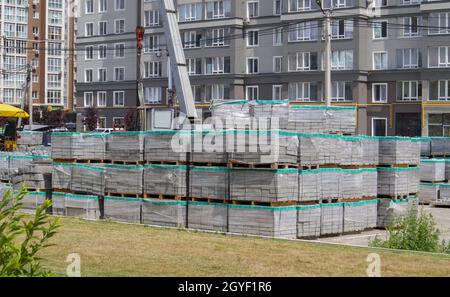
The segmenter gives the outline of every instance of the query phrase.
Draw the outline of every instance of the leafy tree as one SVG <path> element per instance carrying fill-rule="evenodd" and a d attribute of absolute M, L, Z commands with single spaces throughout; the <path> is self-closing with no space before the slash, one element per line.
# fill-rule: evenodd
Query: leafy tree
<path fill-rule="evenodd" d="M 47 242 L 54 236 L 59 225 L 59 219 L 51 219 L 45 211 L 51 206 L 51 202 L 47 200 L 40 206 L 36 210 L 34 217 L 30 218 L 19 212 L 23 204 L 22 201 L 26 192 L 23 187 L 19 194 L 14 194 L 10 191 L 3 196 L 0 202 L 0 277 L 9 277 L 26 276 L 30 277 L 47 276 L 52 276 L 51 272 L 44 269 L 40 263 L 41 258 L 36 255 L 44 249 L 52 245 Z"/>
<path fill-rule="evenodd" d="M 124 118 L 125 125 L 125 129 L 128 131 L 137 131 L 138 129 L 138 121 L 135 109 L 129 108 L 131 109 L 128 109 L 126 114 Z"/>
<path fill-rule="evenodd" d="M 447 245 L 444 241 L 440 242 L 439 238 L 440 232 L 431 213 L 427 213 L 422 209 L 418 210 L 413 207 L 407 211 L 408 212 L 406 216 L 395 219 L 387 229 L 388 236 L 386 241 L 376 237 L 373 241 L 369 242 L 371 246 L 398 249 L 431 252 L 439 252 L 450 253 L 450 241 Z"/>
<path fill-rule="evenodd" d="M 91 106 L 87 108 L 84 114 L 85 118 L 84 124 L 86 125 L 86 130 L 88 131 L 92 131 L 96 129 L 97 128 L 98 118 L 97 108 Z"/>

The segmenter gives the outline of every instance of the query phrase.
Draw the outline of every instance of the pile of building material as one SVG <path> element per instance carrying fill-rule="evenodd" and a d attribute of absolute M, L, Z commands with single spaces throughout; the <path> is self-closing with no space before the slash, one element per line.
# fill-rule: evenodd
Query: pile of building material
<path fill-rule="evenodd" d="M 376 168 L 363 168 L 359 170 L 363 171 L 362 172 L 362 186 L 361 193 L 363 198 L 372 198 L 377 197 L 378 193 L 378 173 Z"/>
<path fill-rule="evenodd" d="M 248 129 L 248 128 L 252 129 L 257 127 L 253 127 L 252 122 L 250 112 L 250 108 L 249 101 L 245 100 L 214 100 L 211 107 L 212 116 L 222 121 L 221 127 L 216 124 L 216 129 Z"/>
<path fill-rule="evenodd" d="M 363 165 L 369 162 L 364 161 L 363 157 L 364 153 L 364 148 L 362 138 L 356 137 L 342 137 L 342 149 L 341 156 L 342 156 L 341 160 L 340 165 Z"/>
<path fill-rule="evenodd" d="M 141 217 L 142 199 L 136 198 L 113 197 L 105 196 L 104 199 L 104 215 L 106 219 L 113 219 L 121 222 L 134 223 L 141 223 Z"/>
<path fill-rule="evenodd" d="M 439 182 L 443 182 L 446 180 L 445 173 L 446 161 L 443 159 L 423 159 L 421 160 L 420 169 L 420 180 L 423 182 L 430 182 L 434 183 Z"/>
<path fill-rule="evenodd" d="M 105 192 L 111 194 L 139 195 L 143 194 L 143 180 L 144 166 L 136 165 L 118 165 L 106 164 L 105 167 L 104 177 L 105 187 Z"/>
<path fill-rule="evenodd" d="M 70 190 L 74 192 L 79 192 L 92 194 L 97 195 L 104 195 L 105 191 L 105 169 L 103 166 L 97 165 L 75 164 L 71 164 L 72 168 L 70 186 Z"/>
<path fill-rule="evenodd" d="M 39 146 L 43 144 L 43 132 L 33 131 L 22 131 L 18 133 L 17 145 L 20 150 L 24 150 L 28 151 L 29 148 Z"/>
<path fill-rule="evenodd" d="M 344 220 L 343 225 L 343 233 L 355 232 L 359 232 L 364 231 L 367 227 L 367 201 L 358 201 L 356 202 L 347 202 L 343 203 L 343 211 L 344 215 L 343 216 Z"/>
<path fill-rule="evenodd" d="M 51 181 L 52 167 L 51 163 L 47 162 L 41 162 L 37 163 L 34 163 L 29 166 L 24 168 L 20 168 L 17 173 L 12 176 L 11 181 L 15 188 L 19 188 L 25 186 L 30 189 L 35 189 L 39 190 L 50 189 L 52 188 Z"/>
<path fill-rule="evenodd" d="M 58 190 L 69 190 L 70 188 L 72 173 L 72 168 L 73 168 L 72 164 L 66 163 L 55 163 L 57 162 L 53 163 L 52 172 L 52 188 Z"/>
<path fill-rule="evenodd" d="M 343 203 L 322 203 L 321 206 L 321 236 L 334 235 L 343 233 L 344 212 L 344 208 Z"/>
<path fill-rule="evenodd" d="M 144 185 L 143 190 L 144 194 L 153 195 L 161 195 L 162 198 L 164 195 L 173 196 L 179 196 L 184 197 L 186 194 L 186 174 L 187 166 L 183 165 L 165 165 L 149 164 L 145 165 L 144 172 Z"/>
<path fill-rule="evenodd" d="M 394 223 L 396 219 L 406 216 L 410 210 L 417 210 L 418 205 L 418 201 L 415 196 L 411 196 L 410 198 L 404 199 L 395 200 L 391 199 L 380 198 L 378 203 L 377 226 L 379 228 L 384 228 L 389 227 L 393 223 Z"/>
<path fill-rule="evenodd" d="M 299 173 L 299 202 L 314 201 L 319 201 L 322 194 L 321 183 L 321 169 L 316 169 L 314 170 L 300 170 Z"/>
<path fill-rule="evenodd" d="M 316 204 L 312 205 L 301 205 L 297 206 L 297 238 L 315 238 L 321 236 L 321 208 L 320 204 Z"/>
<path fill-rule="evenodd" d="M 227 232 L 227 204 L 219 203 L 195 202 L 190 202 L 186 205 L 189 207 L 188 218 L 188 226 L 189 228 L 205 230 Z"/>
<path fill-rule="evenodd" d="M 385 198 L 390 197 L 394 199 L 407 196 L 415 190 L 414 183 L 419 184 L 419 178 L 415 182 L 411 176 L 411 172 L 418 171 L 418 168 L 411 168 L 389 167 L 378 167 L 378 195 Z"/>
<path fill-rule="evenodd" d="M 37 209 L 37 207 L 41 206 L 43 203 L 47 198 L 47 193 L 45 192 L 27 192 L 24 196 L 22 202 L 23 203 L 22 210 L 29 211 L 33 211 Z"/>
<path fill-rule="evenodd" d="M 230 195 L 232 200 L 245 201 L 268 202 L 275 202 L 298 201 L 298 169 L 282 169 L 274 170 L 268 169 L 260 170 L 256 169 L 233 168 L 231 170 Z"/>
<path fill-rule="evenodd" d="M 143 224 L 162 226 L 177 227 L 182 228 L 186 226 L 186 201 L 169 200 L 147 199 L 143 199 L 142 208 L 142 217 L 141 219 Z"/>
<path fill-rule="evenodd" d="M 77 195 L 68 193 L 64 195 L 65 201 L 65 215 L 68 216 L 78 217 L 86 219 L 98 220 L 100 217 L 99 201 L 97 196 L 89 195 Z"/>
<path fill-rule="evenodd" d="M 106 159 L 110 160 L 128 162 L 139 162 L 144 160 L 144 152 L 145 132 L 135 131 L 137 132 L 117 132 L 113 133 L 107 138 L 106 151 Z"/>
<path fill-rule="evenodd" d="M 422 155 L 425 156 L 431 156 L 435 157 L 446 156 L 450 155 L 450 138 L 446 137 L 431 137 L 433 138 L 429 138 L 422 142 Z"/>
<path fill-rule="evenodd" d="M 286 238 L 297 238 L 297 207 L 295 206 L 274 207 L 266 206 L 240 205 L 228 205 L 229 209 L 229 232 L 234 233 Z"/>
<path fill-rule="evenodd" d="M 342 143 L 341 136 L 337 135 L 315 134 L 298 134 L 299 144 L 299 164 L 302 166 L 318 165 L 333 164 L 337 164 L 341 163 L 342 159 Z"/>
<path fill-rule="evenodd" d="M 146 133 L 144 140 L 144 161 L 165 161 L 167 162 L 186 161 L 186 152 L 189 151 L 189 146 L 184 146 L 189 144 L 191 134 L 185 131 L 152 131 Z M 174 139 L 180 141 L 173 141 Z"/>
<path fill-rule="evenodd" d="M 397 164 L 419 165 L 420 161 L 421 144 L 420 139 L 415 139 L 404 137 L 398 137 L 390 136 L 388 137 L 379 137 L 379 164 L 382 165 L 399 165 Z"/>
<path fill-rule="evenodd" d="M 250 116 L 256 118 L 258 125 L 258 129 L 262 130 L 277 129 L 287 129 L 288 120 L 289 114 L 289 100 L 254 100 L 249 102 L 250 106 Z"/>
<path fill-rule="evenodd" d="M 365 136 L 358 136 L 362 144 L 362 164 L 365 165 L 378 165 L 379 163 L 379 142 L 377 137 Z"/>
<path fill-rule="evenodd" d="M 70 160 L 74 158 L 73 153 L 72 147 L 76 145 L 75 142 L 80 139 L 73 137 L 77 134 L 65 132 L 55 132 L 51 134 L 51 156 L 53 160 Z"/>
<path fill-rule="evenodd" d="M 218 199 L 223 200 L 228 198 L 228 180 L 229 172 L 228 168 L 220 167 L 195 166 L 190 168 L 190 196 L 196 198 Z"/>
<path fill-rule="evenodd" d="M 322 168 L 324 169 L 319 169 L 320 173 L 320 181 L 321 185 L 319 186 L 321 190 L 320 195 L 320 201 L 326 201 L 330 202 L 332 200 L 341 198 L 341 179 L 342 169 L 338 168 Z"/>
<path fill-rule="evenodd" d="M 339 182 L 340 186 L 340 198 L 347 199 L 355 199 L 363 197 L 363 188 L 365 187 L 364 182 L 364 169 L 346 169 L 341 171 L 340 176 Z"/>
<path fill-rule="evenodd" d="M 72 158 L 79 160 L 102 160 L 106 159 L 106 145 L 109 134 L 89 133 L 73 133 L 72 138 L 73 136 L 72 147 Z"/>
<path fill-rule="evenodd" d="M 419 196 L 420 200 L 419 200 L 421 204 L 430 204 L 439 200 L 440 193 L 441 187 L 441 183 L 435 183 L 428 182 L 424 183 L 420 183 L 419 188 L 420 186 Z"/>
<path fill-rule="evenodd" d="M 446 183 L 442 183 L 440 184 L 439 185 L 439 198 L 434 201 L 431 202 L 446 202 L 446 203 L 450 202 L 450 184 Z M 420 201 L 423 202 L 425 201 Z"/>

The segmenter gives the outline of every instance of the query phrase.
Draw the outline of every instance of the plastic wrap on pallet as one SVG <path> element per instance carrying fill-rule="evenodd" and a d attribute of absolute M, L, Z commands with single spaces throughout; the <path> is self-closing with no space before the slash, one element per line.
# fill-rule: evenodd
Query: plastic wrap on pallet
<path fill-rule="evenodd" d="M 283 238 L 297 238 L 297 209 L 295 206 L 275 207 L 244 205 L 228 205 L 229 209 L 229 232 L 233 233 L 274 237 Z"/>
<path fill-rule="evenodd" d="M 355 106 L 333 106 L 327 107 L 326 114 L 326 120 L 325 133 L 337 133 L 356 134 L 356 116 L 357 110 Z"/>
<path fill-rule="evenodd" d="M 10 178 L 14 175 L 18 174 L 20 169 L 28 167 L 32 164 L 34 159 L 39 158 L 32 155 L 21 154 L 15 153 L 9 156 L 10 160 L 9 161 L 9 170 Z"/>
<path fill-rule="evenodd" d="M 439 183 L 420 183 L 419 188 L 419 199 L 420 203 L 429 204 L 429 203 L 437 201 L 439 197 L 439 193 L 441 188 Z"/>
<path fill-rule="evenodd" d="M 418 165 L 420 164 L 421 154 L 421 144 L 423 140 L 422 139 L 422 138 L 417 137 L 419 138 L 411 138 L 411 146 L 409 151 L 410 155 L 409 157 L 410 159 L 410 165 Z"/>
<path fill-rule="evenodd" d="M 96 220 L 100 218 L 100 211 L 98 197 L 91 195 L 83 195 L 65 194 L 65 206 L 66 216 L 80 217 L 86 219 Z"/>
<path fill-rule="evenodd" d="M 22 209 L 31 211 L 36 210 L 36 208 L 43 204 L 43 203 L 46 199 L 47 193 L 43 192 L 27 192 L 24 196 L 22 202 L 23 204 Z"/>
<path fill-rule="evenodd" d="M 326 106 L 290 106 L 288 119 L 287 130 L 294 131 L 300 133 L 323 133 L 326 129 Z"/>
<path fill-rule="evenodd" d="M 189 149 L 188 145 L 190 138 L 189 132 L 185 131 L 152 131 L 145 134 L 145 143 L 144 147 L 145 151 L 145 155 L 144 159 L 147 161 L 186 161 L 186 153 Z"/>
<path fill-rule="evenodd" d="M 8 156 L 8 154 L 0 152 L 0 180 L 9 180 L 10 178 L 9 170 L 10 166 L 10 160 Z"/>
<path fill-rule="evenodd" d="M 421 160 L 420 169 L 420 179 L 421 181 L 432 182 L 441 182 L 445 180 L 445 167 L 446 161 L 443 159 L 423 159 Z"/>
<path fill-rule="evenodd" d="M 431 142 L 432 144 L 431 138 L 427 137 L 423 137 L 420 139 L 421 149 L 421 156 L 422 156 L 426 157 L 431 156 Z"/>
<path fill-rule="evenodd" d="M 227 204 L 216 203 L 196 202 L 190 202 L 187 205 L 188 208 L 189 206 L 188 217 L 189 228 L 204 230 L 227 232 Z"/>
<path fill-rule="evenodd" d="M 414 194 L 418 193 L 419 189 L 420 177 L 420 168 L 418 167 L 410 167 L 408 171 L 408 188 L 409 194 Z"/>
<path fill-rule="evenodd" d="M 320 236 L 321 216 L 321 208 L 319 203 L 314 205 L 307 205 L 297 206 L 297 238 L 315 238 Z"/>
<path fill-rule="evenodd" d="M 64 216 L 66 215 L 66 201 L 65 196 L 66 198 L 66 193 L 57 192 L 53 192 L 52 195 L 52 211 L 53 215 L 57 215 Z"/>
<path fill-rule="evenodd" d="M 177 227 L 181 228 L 186 226 L 186 202 L 184 201 L 151 199 L 143 199 L 142 208 L 142 223 L 144 224 L 160 226 Z"/>
<path fill-rule="evenodd" d="M 321 187 L 322 183 L 320 182 L 321 178 L 321 171 L 318 169 L 314 170 L 299 170 L 299 201 L 320 201 L 322 191 Z"/>
<path fill-rule="evenodd" d="M 343 209 L 344 211 L 343 203 L 327 203 L 325 204 L 321 204 L 321 236 L 330 235 L 335 235 L 343 233 Z"/>
<path fill-rule="evenodd" d="M 298 134 L 299 144 L 299 163 L 303 166 L 317 165 L 332 164 L 337 164 L 341 163 L 342 159 L 342 152 L 343 148 L 342 137 L 338 135 L 312 134 Z"/>
<path fill-rule="evenodd" d="M 227 132 L 227 150 L 231 147 L 229 138 L 230 134 L 234 136 L 234 145 L 231 150 L 230 159 L 232 161 L 242 163 L 290 163 L 297 164 L 298 158 L 298 151 L 299 141 L 296 133 L 281 131 L 270 130 L 266 131 L 244 130 L 231 130 Z"/>
<path fill-rule="evenodd" d="M 193 152 L 191 156 L 193 162 L 204 163 L 227 163 L 228 159 L 226 145 L 226 139 L 227 131 L 216 131 L 212 130 L 210 131 L 204 131 L 201 133 L 194 133 L 194 146 Z M 203 145 L 200 147 L 198 146 L 198 142 Z"/>
<path fill-rule="evenodd" d="M 363 190 L 365 186 L 363 182 L 364 182 L 364 169 L 343 169 L 340 173 L 340 198 L 361 198 L 363 195 Z"/>
<path fill-rule="evenodd" d="M 70 189 L 71 182 L 72 172 L 73 167 L 72 164 L 62 163 L 53 163 L 52 174 L 52 185 L 53 189 Z"/>
<path fill-rule="evenodd" d="M 285 129 L 287 128 L 289 113 L 289 100 L 253 100 L 249 102 L 250 108 L 250 116 L 255 118 L 257 120 L 259 129 L 275 129 L 276 126 L 280 129 Z"/>
<path fill-rule="evenodd" d="M 322 184 L 320 186 L 321 192 L 320 198 L 322 202 L 324 200 L 337 199 L 341 198 L 341 189 L 342 191 L 341 179 L 342 169 L 338 168 L 325 168 L 320 170 L 320 178 L 319 182 Z"/>
<path fill-rule="evenodd" d="M 368 201 L 367 202 L 367 214 L 366 219 L 367 217 L 366 224 L 366 229 L 371 229 L 376 228 L 377 224 L 377 218 L 378 200 L 376 199 Z"/>
<path fill-rule="evenodd" d="M 448 137 L 431 137 L 431 151 L 430 155 L 437 156 L 450 155 L 450 138 Z"/>
<path fill-rule="evenodd" d="M 43 132 L 35 131 L 22 131 L 17 134 L 21 137 L 18 137 L 17 141 L 17 145 L 20 146 L 38 146 L 43 144 Z"/>
<path fill-rule="evenodd" d="M 246 126 L 251 128 L 250 109 L 249 101 L 245 100 L 214 100 L 211 105 L 212 116 L 222 119 L 222 128 L 227 129 L 247 129 Z"/>
<path fill-rule="evenodd" d="M 359 165 L 364 163 L 363 154 L 363 145 L 362 138 L 358 137 L 344 137 L 346 136 L 342 137 L 342 159 L 340 164 L 343 165 Z"/>
<path fill-rule="evenodd" d="M 144 166 L 124 165 L 117 165 L 105 164 L 105 193 L 134 194 L 138 195 L 143 193 L 143 180 Z"/>
<path fill-rule="evenodd" d="M 18 188 L 22 186 L 27 186 L 28 188 L 39 189 L 44 189 L 51 188 L 51 185 L 47 184 L 46 177 L 52 174 L 52 167 L 51 163 L 39 162 L 33 163 L 29 166 L 24 168 L 20 168 L 16 174 L 12 176 L 11 181 L 15 188 Z"/>
<path fill-rule="evenodd" d="M 83 192 L 92 194 L 97 195 L 104 195 L 105 189 L 105 168 L 99 165 L 72 164 L 72 172 L 70 186 L 70 190 L 77 192 Z"/>
<path fill-rule="evenodd" d="M 445 162 L 445 180 L 448 180 L 446 181 L 450 180 L 450 159 L 447 159 L 446 157 Z"/>
<path fill-rule="evenodd" d="M 183 196 L 186 195 L 186 171 L 187 167 L 183 165 L 162 165 L 150 164 L 145 166 L 144 171 L 144 194 L 161 195 L 179 195 Z"/>
<path fill-rule="evenodd" d="M 72 148 L 74 144 L 75 140 L 74 134 L 75 136 L 79 133 L 59 132 L 55 132 L 51 134 L 51 153 L 52 159 L 60 159 L 58 160 L 67 159 L 73 159 L 74 157 Z"/>
<path fill-rule="evenodd" d="M 380 154 L 379 159 L 379 163 L 383 165 L 396 164 L 418 164 L 420 159 L 420 141 L 412 141 L 411 138 L 403 137 L 387 136 L 389 137 L 379 137 L 379 152 Z"/>
<path fill-rule="evenodd" d="M 228 168 L 216 167 L 202 167 L 196 166 L 190 168 L 190 196 L 198 198 L 221 199 L 227 199 L 228 195 L 228 177 L 229 173 Z"/>
<path fill-rule="evenodd" d="M 375 168 L 363 168 L 365 169 L 361 169 L 362 173 L 362 192 L 361 192 L 363 197 L 376 197 L 378 193 L 377 186 L 378 186 L 377 173 L 377 169 Z"/>
<path fill-rule="evenodd" d="M 138 198 L 114 197 L 105 196 L 104 199 L 104 215 L 106 219 L 112 219 L 116 221 L 131 223 L 141 223 L 141 215 L 142 199 Z"/>
<path fill-rule="evenodd" d="M 298 169 L 287 169 L 273 170 L 265 169 L 261 170 L 257 169 L 243 169 L 233 168 L 231 171 L 231 179 L 230 192 L 232 200 L 240 200 L 249 201 L 268 202 L 291 201 L 297 201 L 298 197 Z"/>
<path fill-rule="evenodd" d="M 438 201 L 437 200 L 446 202 L 450 202 L 450 184 L 440 184 L 439 187 L 440 192 L 439 197 L 440 198 L 432 202 Z M 425 202 L 423 201 L 421 200 L 421 202 Z"/>
<path fill-rule="evenodd" d="M 378 195 L 391 196 L 391 197 L 404 196 L 409 194 L 409 184 L 410 168 L 404 168 L 378 167 Z"/>
<path fill-rule="evenodd" d="M 367 205 L 368 205 L 367 201 L 358 201 L 356 202 L 347 202 L 343 203 L 343 214 L 344 218 L 343 227 L 343 233 L 352 232 L 359 232 L 365 230 L 367 227 Z"/>
<path fill-rule="evenodd" d="M 380 198 L 378 205 L 377 228 L 384 228 L 388 227 L 398 218 L 406 216 L 409 210 L 413 207 L 415 207 L 414 200 L 407 199 L 395 200 L 390 199 L 386 198 Z"/>
<path fill-rule="evenodd" d="M 379 142 L 377 137 L 363 136 L 357 136 L 359 137 L 362 144 L 362 164 L 365 165 L 378 165 L 379 161 Z"/>
<path fill-rule="evenodd" d="M 132 131 L 128 132 L 115 132 L 111 133 L 107 139 L 106 152 L 107 159 L 118 161 L 132 162 L 143 161 L 144 159 L 144 141 L 146 136 L 145 132 L 137 131 Z"/>
<path fill-rule="evenodd" d="M 72 158 L 79 160 L 102 160 L 106 159 L 106 145 L 109 134 L 99 133 L 73 133 L 72 152 Z"/>

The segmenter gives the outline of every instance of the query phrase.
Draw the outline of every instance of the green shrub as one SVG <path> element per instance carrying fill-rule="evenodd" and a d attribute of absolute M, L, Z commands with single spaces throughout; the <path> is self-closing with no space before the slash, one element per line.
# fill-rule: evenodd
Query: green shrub
<path fill-rule="evenodd" d="M 40 259 L 37 254 L 47 247 L 52 246 L 48 242 L 55 234 L 56 230 L 59 226 L 59 220 L 50 218 L 46 211 L 51 205 L 51 202 L 47 200 L 40 206 L 36 210 L 34 217 L 27 216 L 19 212 L 23 204 L 22 202 L 26 192 L 25 188 L 22 188 L 19 194 L 14 194 L 10 191 L 1 197 L 0 204 L 0 277 L 19 276 L 26 276 L 30 277 L 41 276 L 52 276 L 51 272 L 43 269 L 40 263 Z"/>
<path fill-rule="evenodd" d="M 376 247 L 380 247 L 396 249 L 410 250 L 430 252 L 450 253 L 450 242 L 446 244 L 445 241 L 440 242 L 439 236 L 440 232 L 431 213 L 424 212 L 423 209 L 418 210 L 413 207 L 407 211 L 408 212 L 406 216 L 395 219 L 387 229 L 387 240 L 383 240 L 378 237 L 371 241 L 369 245 Z"/>

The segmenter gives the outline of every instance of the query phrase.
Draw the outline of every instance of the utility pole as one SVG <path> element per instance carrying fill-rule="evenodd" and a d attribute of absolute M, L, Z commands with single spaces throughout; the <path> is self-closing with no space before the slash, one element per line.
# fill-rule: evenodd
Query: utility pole
<path fill-rule="evenodd" d="M 142 63 L 142 53 L 145 28 L 141 26 L 136 27 L 137 47 L 137 89 L 140 114 L 140 131 L 146 131 L 147 127 L 146 118 L 147 118 L 146 111 L 143 86 L 143 79 L 141 63 Z"/>
<path fill-rule="evenodd" d="M 322 6 L 321 0 L 316 0 L 317 5 L 319 6 L 325 18 L 324 33 L 325 46 L 324 61 L 325 74 L 324 81 L 324 95 L 327 105 L 327 106 L 331 106 L 332 89 L 331 70 L 332 66 L 331 63 L 332 59 L 331 42 L 331 36 L 332 32 L 331 25 L 331 21 L 332 7 L 328 9 L 324 10 Z"/>
<path fill-rule="evenodd" d="M 26 79 L 25 86 L 22 99 L 21 102 L 21 108 L 23 111 L 25 107 L 25 103 L 28 97 L 28 101 L 29 125 L 29 130 L 32 131 L 33 116 L 32 112 L 33 108 L 32 95 L 32 88 L 31 77 L 33 70 L 32 66 L 31 64 L 27 64 L 27 74 Z M 19 128 L 22 124 L 22 120 L 20 117 L 18 120 L 18 126 Z"/>

